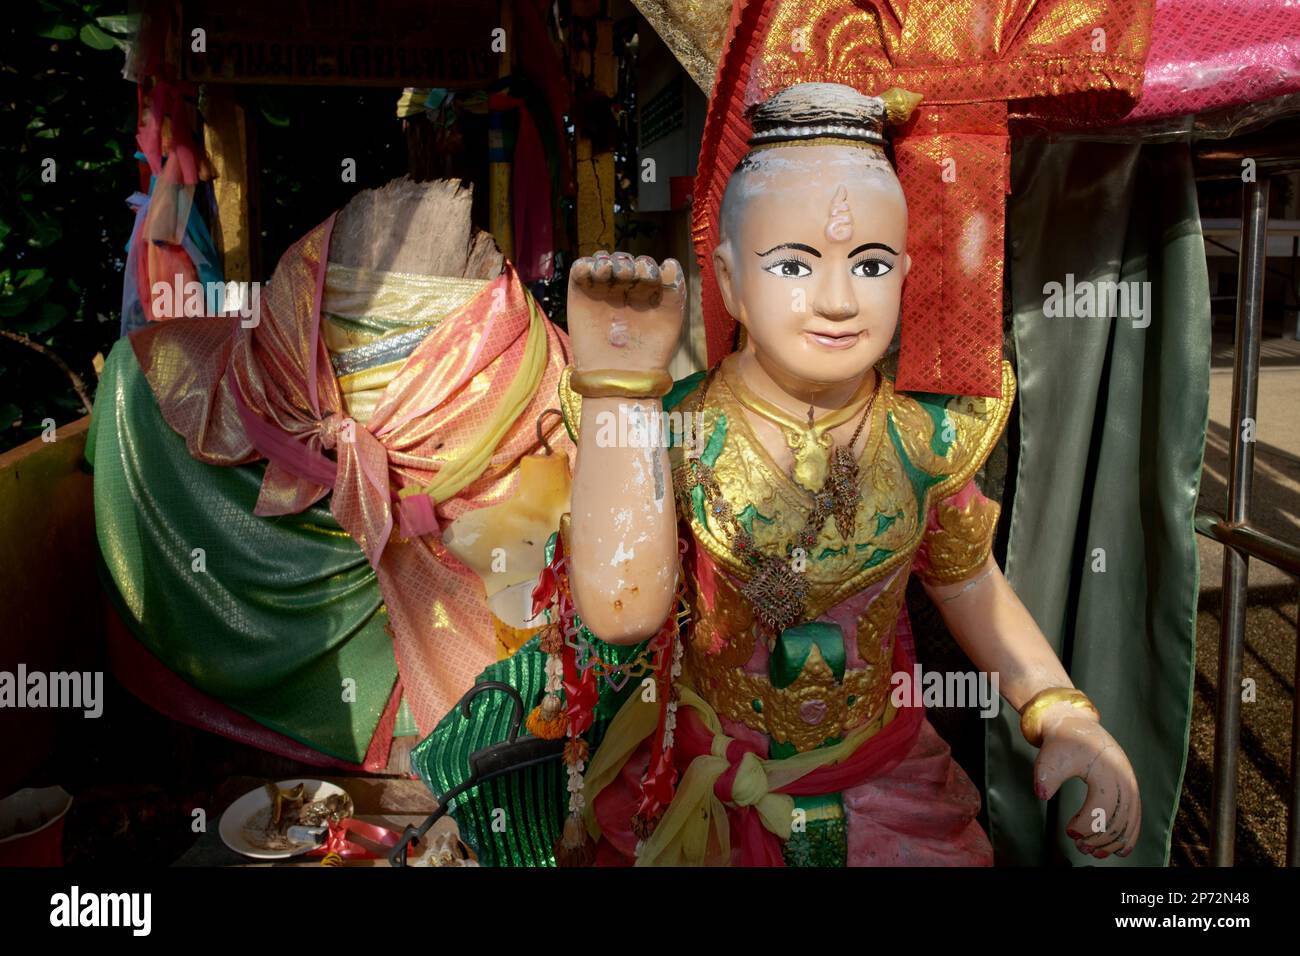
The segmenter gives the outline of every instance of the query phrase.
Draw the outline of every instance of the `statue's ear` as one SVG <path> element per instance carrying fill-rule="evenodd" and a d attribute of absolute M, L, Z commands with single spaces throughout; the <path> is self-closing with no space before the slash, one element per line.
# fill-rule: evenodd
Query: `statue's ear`
<path fill-rule="evenodd" d="M 902 270 L 902 278 L 905 279 L 909 273 L 912 262 L 910 255 L 905 253 L 903 257 Z"/>
<path fill-rule="evenodd" d="M 724 306 L 729 314 L 738 321 L 743 322 L 735 282 L 734 263 L 729 243 L 723 242 L 715 246 L 712 256 L 712 261 L 716 278 Z"/>

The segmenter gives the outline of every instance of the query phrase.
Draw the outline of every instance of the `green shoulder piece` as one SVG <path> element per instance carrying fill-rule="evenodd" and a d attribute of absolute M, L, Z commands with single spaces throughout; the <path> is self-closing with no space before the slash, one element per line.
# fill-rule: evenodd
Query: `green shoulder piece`
<path fill-rule="evenodd" d="M 917 507 L 917 520 L 919 525 L 924 519 L 928 491 L 932 487 L 940 484 L 945 480 L 946 474 L 932 474 L 917 466 L 908 454 L 892 416 L 887 417 L 887 430 L 891 441 L 913 491 Z"/>
<path fill-rule="evenodd" d="M 693 391 L 706 375 L 706 371 L 699 371 L 675 382 L 673 387 L 663 399 L 663 408 L 667 411 L 671 410 Z"/>
<path fill-rule="evenodd" d="M 906 392 L 910 397 L 927 412 L 934 424 L 930 445 L 932 452 L 941 457 L 945 458 L 952 443 L 952 430 L 944 427 L 949 402 L 958 397 L 954 395 L 945 395 L 936 393 L 914 392 Z"/>
<path fill-rule="evenodd" d="M 940 500 L 957 491 L 980 470 L 1005 429 L 1014 403 L 1017 379 L 1009 361 L 1001 363 L 1001 388 L 998 396 L 966 396 L 914 391 L 896 391 L 888 416 L 890 439 L 903 456 L 910 480 L 920 499 L 921 491 L 930 490 L 933 500 Z"/>

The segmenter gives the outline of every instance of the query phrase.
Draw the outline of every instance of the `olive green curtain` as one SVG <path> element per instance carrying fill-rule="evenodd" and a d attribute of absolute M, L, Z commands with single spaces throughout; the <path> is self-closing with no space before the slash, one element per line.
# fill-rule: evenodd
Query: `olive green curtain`
<path fill-rule="evenodd" d="M 1006 567 L 1009 580 L 1060 655 L 1075 683 L 1097 703 L 1107 728 L 1126 750 L 1136 771 L 1143 803 L 1142 833 L 1132 856 L 1101 861 L 1078 854 L 1063 827 L 1084 800 L 1084 783 L 1071 780 L 1049 805 L 1032 793 L 1033 749 L 1020 738 L 1017 715 L 1008 708 L 989 724 L 986 740 L 986 786 L 991 836 L 999 865 L 1071 864 L 1148 866 L 1166 865 L 1186 758 L 1195 658 L 1195 623 L 1199 570 L 1193 524 L 1207 420 L 1211 329 L 1207 271 L 1188 144 L 1056 142 L 1018 141 L 1013 153 L 1013 190 L 1008 212 L 1010 293 L 1019 385 L 1019 452 Z M 1074 287 L 1073 310 L 1086 311 L 1088 285 L 1108 281 L 1148 283 L 1145 317 L 1131 298 L 1124 316 L 1114 307 L 1101 318 L 1053 315 L 1052 282 Z"/>
<path fill-rule="evenodd" d="M 192 685 L 268 727 L 329 755 L 360 763 L 398 675 L 377 580 L 361 549 L 331 516 L 327 499 L 300 514 L 267 518 L 252 515 L 262 478 L 263 464 L 227 468 L 204 464 L 190 457 L 183 439 L 166 424 L 127 339 L 113 348 L 99 383 L 86 455 L 93 465 L 97 532 L 104 561 L 116 587 L 115 601 L 133 632 L 156 657 Z"/>

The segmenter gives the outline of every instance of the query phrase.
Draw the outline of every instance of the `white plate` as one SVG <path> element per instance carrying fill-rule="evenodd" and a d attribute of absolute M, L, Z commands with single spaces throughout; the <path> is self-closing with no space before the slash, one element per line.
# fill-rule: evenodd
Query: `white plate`
<path fill-rule="evenodd" d="M 308 845 L 282 850 L 273 850 L 256 847 L 249 843 L 243 832 L 245 826 L 251 818 L 261 810 L 270 806 L 271 799 L 264 785 L 243 795 L 230 806 L 222 816 L 219 825 L 219 833 L 224 843 L 234 851 L 254 859 L 273 860 L 286 859 L 310 851 L 314 846 Z M 276 785 L 282 790 L 289 790 L 300 784 L 304 784 L 304 801 L 313 802 L 346 792 L 338 786 L 324 781 L 308 779 L 279 780 Z"/>

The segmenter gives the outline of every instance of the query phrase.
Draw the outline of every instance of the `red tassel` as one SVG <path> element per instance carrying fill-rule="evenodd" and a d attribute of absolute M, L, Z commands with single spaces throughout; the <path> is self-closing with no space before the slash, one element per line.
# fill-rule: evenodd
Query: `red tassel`
<path fill-rule="evenodd" d="M 641 796 L 634 818 L 634 831 L 638 826 L 649 834 L 674 797 L 678 775 L 671 747 L 664 747 L 668 707 L 673 695 L 672 674 L 678 631 L 677 617 L 674 612 L 654 639 L 657 658 L 656 681 L 660 709 L 648 767 L 641 781 Z"/>

